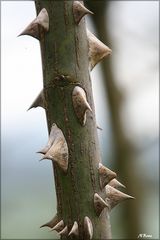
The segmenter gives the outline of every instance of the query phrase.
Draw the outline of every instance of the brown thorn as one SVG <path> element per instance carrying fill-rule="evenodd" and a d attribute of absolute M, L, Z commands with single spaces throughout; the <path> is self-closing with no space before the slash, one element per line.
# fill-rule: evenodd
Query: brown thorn
<path fill-rule="evenodd" d="M 44 227 L 48 227 L 53 228 L 58 222 L 58 218 L 57 213 L 50 221 L 40 226 L 40 228 Z"/>
<path fill-rule="evenodd" d="M 103 189 L 112 179 L 116 178 L 116 176 L 117 176 L 115 172 L 112 171 L 103 165 L 104 164 L 99 163 L 99 168 L 98 168 L 100 179 L 100 184 Z"/>
<path fill-rule="evenodd" d="M 89 240 L 92 239 L 93 235 L 93 226 L 91 221 L 89 217 L 85 216 L 84 221 L 84 230 L 85 240 Z"/>
<path fill-rule="evenodd" d="M 105 187 L 106 193 L 106 201 L 110 207 L 110 209 L 114 208 L 115 206 L 123 201 L 130 199 L 134 199 L 135 198 L 122 192 L 108 185 Z"/>
<path fill-rule="evenodd" d="M 80 24 L 79 23 L 83 17 L 87 14 L 92 14 L 94 13 L 89 10 L 82 4 L 78 1 L 74 1 L 73 4 L 73 11 L 74 19 L 76 24 Z"/>
<path fill-rule="evenodd" d="M 104 208 L 109 207 L 105 201 L 96 193 L 94 195 L 94 205 L 96 213 L 98 216 L 100 215 Z"/>
<path fill-rule="evenodd" d="M 84 126 L 86 122 L 86 112 L 88 109 L 91 113 L 92 111 L 92 110 L 87 100 L 86 94 L 83 88 L 82 88 L 78 86 L 77 86 L 75 87 L 74 88 L 72 94 L 72 100 L 75 113 L 78 119 L 82 126 Z"/>

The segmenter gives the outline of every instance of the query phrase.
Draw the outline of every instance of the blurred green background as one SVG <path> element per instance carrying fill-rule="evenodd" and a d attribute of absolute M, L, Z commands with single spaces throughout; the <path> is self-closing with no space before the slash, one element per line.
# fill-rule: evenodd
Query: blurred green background
<path fill-rule="evenodd" d="M 102 1 L 86 0 L 85 4 L 94 12 L 93 17 L 87 15 L 86 20 L 88 28 L 102 41 L 112 49 L 112 56 L 106 59 L 95 67 L 91 74 L 96 112 L 97 123 L 103 130 L 98 130 L 102 159 L 105 165 L 117 172 L 119 180 L 127 187 L 126 192 L 137 199 L 123 203 L 112 211 L 111 216 L 113 239 L 136 239 L 141 234 L 151 235 L 153 239 L 159 239 L 159 116 L 159 68 L 158 64 L 159 56 L 159 1 Z M 47 143 L 47 128 L 44 110 L 40 108 L 34 110 L 26 111 L 42 87 L 42 76 L 40 52 L 38 41 L 27 36 L 19 38 L 15 37 L 36 17 L 34 1 L 1 1 L 1 47 L 2 51 L 1 58 L 1 190 L 1 239 L 57 239 L 59 235 L 46 229 L 40 229 L 39 226 L 51 219 L 56 212 L 56 198 L 51 161 L 39 162 L 40 156 L 35 153 Z"/>

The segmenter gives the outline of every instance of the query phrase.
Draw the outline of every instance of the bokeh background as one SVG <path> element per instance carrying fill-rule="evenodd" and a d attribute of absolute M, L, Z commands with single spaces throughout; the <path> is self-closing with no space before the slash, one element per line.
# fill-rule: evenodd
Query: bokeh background
<path fill-rule="evenodd" d="M 141 234 L 146 234 L 147 238 L 159 239 L 159 114 L 159 9 L 159 1 L 96 1 L 86 0 L 86 5 L 95 13 L 93 17 L 87 15 L 86 20 L 89 29 L 113 50 L 112 56 L 106 59 L 95 67 L 91 74 L 96 112 L 97 123 L 104 130 L 98 130 L 102 159 L 105 165 L 117 172 L 119 180 L 127 187 L 126 192 L 137 199 L 123 203 L 112 211 L 111 216 L 113 239 L 136 239 Z M 33 1 L 1 1 L 1 7 L 1 239 L 57 239 L 58 235 L 45 229 L 40 229 L 39 226 L 51 219 L 56 212 L 56 197 L 52 169 L 50 161 L 39 162 L 40 157 L 36 152 L 46 144 L 48 135 L 44 109 L 39 108 L 26 111 L 42 88 L 42 74 L 39 41 L 28 36 L 16 37 L 35 17 L 36 13 Z"/>

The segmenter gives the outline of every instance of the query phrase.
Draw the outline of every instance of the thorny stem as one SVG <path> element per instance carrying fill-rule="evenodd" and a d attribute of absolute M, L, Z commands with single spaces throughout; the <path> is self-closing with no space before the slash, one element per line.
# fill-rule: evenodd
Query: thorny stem
<path fill-rule="evenodd" d="M 94 193 L 98 193 L 104 196 L 104 190 L 101 189 L 99 184 L 98 165 L 100 159 L 100 155 L 97 134 L 97 127 L 95 117 L 94 107 L 91 82 L 88 69 L 88 45 L 86 33 L 86 28 L 84 19 L 82 19 L 79 25 L 75 25 L 72 7 L 74 1 L 43 1 L 37 0 L 35 3 L 38 14 L 43 7 L 47 10 L 49 17 L 49 30 L 40 41 L 42 55 L 43 71 L 43 78 L 44 92 L 46 104 L 46 113 L 49 133 L 53 123 L 56 123 L 63 133 L 67 142 L 69 151 L 69 164 L 67 173 L 65 175 L 57 165 L 53 164 L 55 183 L 56 185 L 58 218 L 63 220 L 70 230 L 75 220 L 79 225 L 79 239 L 84 239 L 84 217 L 87 216 L 91 219 L 93 227 L 93 239 L 111 239 L 110 223 L 109 218 L 106 218 L 106 212 L 108 216 L 108 211 L 107 207 L 99 217 L 96 215 L 93 203 L 93 199 Z M 88 101 L 92 109 L 92 113 L 87 112 L 87 118 L 86 125 L 83 126 L 78 122 L 74 112 L 71 95 L 73 90 L 76 85 L 80 86 L 85 90 Z M 58 82 L 58 85 L 55 79 L 60 79 L 62 75 L 66 76 L 65 83 Z M 71 237 L 67 237 L 63 236 L 63 239 L 71 239 Z"/>
<path fill-rule="evenodd" d="M 116 189 L 124 186 L 115 179 L 117 174 L 101 164 L 94 107 L 91 82 L 89 73 L 98 62 L 111 53 L 111 50 L 93 35 L 90 31 L 86 29 L 84 15 L 93 13 L 85 8 L 81 1 L 45 1 L 37 0 L 36 3 L 37 16 L 20 35 L 30 35 L 40 41 L 42 59 L 43 75 L 43 88 L 42 90 L 29 109 L 40 106 L 44 108 L 46 112 L 49 136 L 48 144 L 39 151 L 43 156 L 41 160 L 46 159 L 52 160 L 56 188 L 57 200 L 57 213 L 52 220 L 41 226 L 42 227 L 47 226 L 55 230 L 61 235 L 61 239 L 99 239 L 111 239 L 111 227 L 109 218 L 111 209 L 124 200 L 134 198 Z"/>

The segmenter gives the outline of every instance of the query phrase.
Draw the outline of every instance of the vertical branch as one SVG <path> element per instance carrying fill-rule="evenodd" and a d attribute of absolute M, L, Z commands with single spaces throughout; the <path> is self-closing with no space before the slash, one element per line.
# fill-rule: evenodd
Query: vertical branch
<path fill-rule="evenodd" d="M 116 176 L 112 171 L 100 164 L 100 154 L 97 133 L 97 127 L 93 99 L 91 82 L 89 72 L 103 58 L 111 53 L 111 50 L 86 29 L 84 16 L 90 12 L 80 1 L 47 1 L 37 0 L 35 2 L 37 13 L 37 17 L 24 31 L 21 35 L 28 34 L 40 41 L 42 57 L 43 77 L 43 89 L 31 106 L 30 108 L 40 106 L 44 108 L 46 113 L 49 135 L 49 139 L 47 145 L 38 152 L 42 154 L 42 160 L 48 159 L 52 161 L 53 166 L 57 197 L 57 214 L 52 220 L 41 226 L 47 226 L 58 232 L 63 239 L 73 239 L 72 237 L 79 239 L 111 239 L 111 230 L 109 216 L 111 209 L 120 202 L 131 197 L 117 190 L 116 187 L 109 185 Z"/>

